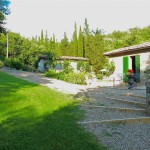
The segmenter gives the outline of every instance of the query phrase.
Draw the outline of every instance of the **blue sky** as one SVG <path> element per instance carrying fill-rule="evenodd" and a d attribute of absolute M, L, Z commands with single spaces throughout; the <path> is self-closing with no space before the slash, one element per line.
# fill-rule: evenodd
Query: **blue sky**
<path fill-rule="evenodd" d="M 11 14 L 7 18 L 7 28 L 12 31 L 18 32 L 22 35 L 27 37 L 31 37 L 36 35 L 40 35 L 41 30 L 47 31 L 50 38 L 54 33 L 59 41 L 63 36 L 64 32 L 66 32 L 68 37 L 71 39 L 74 29 L 74 23 L 76 22 L 79 29 L 80 24 L 83 28 L 85 18 L 87 18 L 91 30 L 95 30 L 97 28 L 102 29 L 108 33 L 112 32 L 115 30 L 119 30 L 123 31 L 133 27 L 144 27 L 150 25 L 150 10 L 149 8 L 150 4 L 150 0 L 11 0 L 11 6 L 10 4 Z"/>

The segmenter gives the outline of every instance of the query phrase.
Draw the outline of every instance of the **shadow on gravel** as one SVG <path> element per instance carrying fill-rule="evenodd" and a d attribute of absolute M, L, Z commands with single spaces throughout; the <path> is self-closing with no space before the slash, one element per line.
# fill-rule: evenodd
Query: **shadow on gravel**
<path fill-rule="evenodd" d="M 117 95 L 121 95 L 126 97 L 129 96 L 133 96 L 141 98 L 144 98 L 145 100 L 146 96 L 146 90 L 144 86 L 138 87 L 136 87 L 132 89 L 127 89 L 129 88 L 125 85 L 123 86 L 106 86 L 100 87 L 100 86 L 96 88 L 90 88 L 85 91 L 82 91 L 78 93 L 75 96 L 74 94 L 74 98 L 91 98 L 93 97 L 94 99 L 94 96 L 99 95 L 107 96 L 112 94 L 115 95 L 115 94 Z"/>

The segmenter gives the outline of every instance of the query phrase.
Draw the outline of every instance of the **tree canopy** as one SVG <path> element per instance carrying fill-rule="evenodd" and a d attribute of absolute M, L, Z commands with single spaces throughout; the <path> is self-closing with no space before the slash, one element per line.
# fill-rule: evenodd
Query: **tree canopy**
<path fill-rule="evenodd" d="M 54 34 L 49 38 L 47 31 L 42 30 L 40 36 L 36 36 L 31 39 L 26 38 L 17 33 L 9 32 L 9 59 L 18 59 L 23 65 L 27 67 L 32 68 L 38 60 L 41 55 L 46 55 L 50 56 L 50 61 L 54 61 L 56 57 L 63 56 L 69 56 L 84 57 L 88 58 L 90 63 L 93 67 L 93 71 L 97 73 L 102 69 L 108 64 L 108 60 L 103 54 L 104 52 L 127 46 L 138 44 L 145 42 L 150 41 L 150 26 L 142 28 L 135 27 L 130 29 L 126 31 L 115 31 L 109 34 L 105 34 L 103 30 L 97 28 L 96 30 L 91 30 L 87 20 L 86 18 L 83 28 L 80 24 L 79 29 L 76 23 L 75 23 L 71 41 L 67 36 L 68 33 L 64 32 L 64 36 L 60 42 L 58 42 L 56 37 Z M 4 33 L 0 33 L 0 59 L 5 61 L 6 53 L 6 36 Z"/>

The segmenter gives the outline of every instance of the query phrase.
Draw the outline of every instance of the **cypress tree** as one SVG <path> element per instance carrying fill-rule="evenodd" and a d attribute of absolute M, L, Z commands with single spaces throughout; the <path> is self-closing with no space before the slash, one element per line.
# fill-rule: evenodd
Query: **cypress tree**
<path fill-rule="evenodd" d="M 75 21 L 74 30 L 72 44 L 72 49 L 73 47 L 72 52 L 73 50 L 73 56 L 78 56 L 78 45 L 77 32 L 77 26 Z"/>
<path fill-rule="evenodd" d="M 69 43 L 66 33 L 65 31 L 64 33 L 64 37 L 61 41 L 60 46 L 60 53 L 61 57 L 62 55 L 67 56 L 68 55 Z"/>
<path fill-rule="evenodd" d="M 43 29 L 41 32 L 40 41 L 42 45 L 44 42 L 44 38 Z"/>
<path fill-rule="evenodd" d="M 49 43 L 47 30 L 46 29 L 45 41 L 45 46 L 48 50 L 48 43 Z"/>
<path fill-rule="evenodd" d="M 56 39 L 54 33 L 52 39 L 55 44 L 56 40 Z"/>
<path fill-rule="evenodd" d="M 78 57 L 83 57 L 83 35 L 81 26 L 80 26 L 78 40 Z"/>
<path fill-rule="evenodd" d="M 89 26 L 87 22 L 87 19 L 85 18 L 84 28 L 83 35 L 83 56 L 88 58 L 91 56 L 89 55 L 93 55 L 91 53 L 91 49 L 89 44 L 90 42 L 90 35 L 91 37 L 90 32 Z"/>
<path fill-rule="evenodd" d="M 99 70 L 101 70 L 106 62 L 106 58 L 103 55 L 105 49 L 104 48 L 104 36 L 102 32 L 102 31 L 97 29 L 95 32 L 94 31 L 90 38 L 90 47 L 92 47 L 91 52 L 90 50 L 91 55 L 89 56 L 90 62 L 90 63 L 93 67 L 93 69 L 95 73 L 99 73 Z"/>

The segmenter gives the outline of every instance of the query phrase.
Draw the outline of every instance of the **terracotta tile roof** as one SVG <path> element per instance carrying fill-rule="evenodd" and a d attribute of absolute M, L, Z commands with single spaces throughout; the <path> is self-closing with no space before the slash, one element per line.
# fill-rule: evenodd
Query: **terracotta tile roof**
<path fill-rule="evenodd" d="M 146 42 L 144 43 L 132 46 L 121 48 L 108 52 L 104 53 L 105 56 L 113 56 L 117 55 L 128 54 L 129 53 L 130 54 L 134 53 L 132 54 L 139 52 L 139 53 L 144 52 L 150 52 L 150 42 Z"/>

